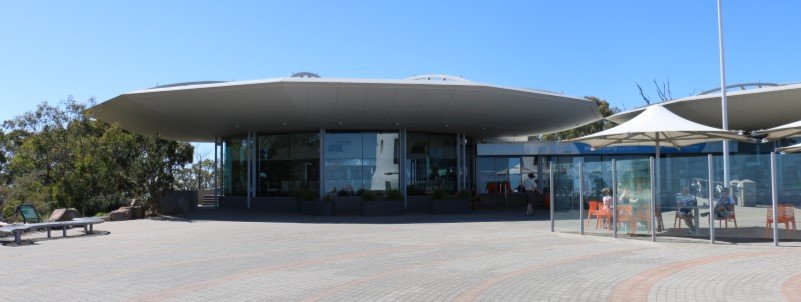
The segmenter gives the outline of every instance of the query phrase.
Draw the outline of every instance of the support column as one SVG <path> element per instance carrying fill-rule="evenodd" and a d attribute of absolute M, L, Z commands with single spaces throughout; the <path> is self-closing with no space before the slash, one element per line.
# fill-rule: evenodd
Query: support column
<path fill-rule="evenodd" d="M 555 196 L 554 191 L 554 183 L 553 179 L 554 169 L 554 164 L 551 160 L 551 162 L 549 162 L 549 179 L 550 179 L 549 183 L 550 205 L 549 204 L 550 216 L 550 228 L 551 232 L 554 232 L 555 228 L 554 215 Z"/>
<path fill-rule="evenodd" d="M 255 155 L 254 132 L 249 132 L 247 137 L 248 163 L 248 180 L 247 203 L 247 209 L 251 209 L 252 200 L 255 195 Z"/>
<path fill-rule="evenodd" d="M 219 166 L 218 154 L 219 140 L 216 136 L 214 139 L 214 146 L 213 181 L 213 193 L 215 206 L 218 206 L 219 195 L 218 194 L 218 175 L 219 177 L 218 170 Z"/>
<path fill-rule="evenodd" d="M 584 235 L 585 230 L 584 217 L 584 160 L 582 159 L 579 163 L 579 215 L 580 235 Z"/>
<path fill-rule="evenodd" d="M 404 209 L 408 209 L 408 203 L 407 180 L 407 169 L 406 171 L 407 163 L 407 130 L 402 128 L 399 132 L 399 155 L 398 153 L 399 161 L 399 190 L 403 197 Z"/>
<path fill-rule="evenodd" d="M 461 134 L 457 133 L 456 136 L 456 151 L 455 149 L 457 160 L 457 180 L 456 178 L 457 186 L 457 192 L 461 190 L 462 189 L 461 176 L 461 168 L 463 159 L 461 149 L 462 151 L 462 138 Z"/>
<path fill-rule="evenodd" d="M 708 214 L 710 237 L 710 243 L 715 244 L 715 229 L 714 224 L 715 220 L 714 205 L 714 190 L 713 173 L 714 169 L 713 162 L 713 158 L 712 154 L 708 154 L 708 196 L 709 216 Z"/>
<path fill-rule="evenodd" d="M 618 237 L 617 216 L 617 199 L 618 194 L 617 179 L 617 164 L 615 159 L 612 159 L 612 186 L 613 190 L 612 199 L 612 219 L 613 237 L 616 238 Z"/>
<path fill-rule="evenodd" d="M 772 217 L 772 225 L 773 245 L 778 247 L 779 243 L 778 220 L 778 205 L 777 182 L 777 176 L 776 153 L 771 151 L 770 156 L 771 187 Z"/>
<path fill-rule="evenodd" d="M 326 158 L 325 153 L 325 129 L 319 129 L 319 161 L 320 159 L 319 168 L 319 195 L 321 199 L 324 198 L 327 193 L 325 189 L 325 162 Z"/>

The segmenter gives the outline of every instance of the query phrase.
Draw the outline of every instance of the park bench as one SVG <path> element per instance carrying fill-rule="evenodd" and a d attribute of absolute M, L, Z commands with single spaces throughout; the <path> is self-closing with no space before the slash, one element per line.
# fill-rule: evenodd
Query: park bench
<path fill-rule="evenodd" d="M 40 222 L 40 217 L 32 205 L 20 205 L 17 210 L 23 217 L 24 224 L 8 225 L 0 228 L 0 233 L 10 234 L 14 235 L 16 244 L 19 245 L 21 242 L 21 236 L 24 232 L 32 230 L 46 230 L 48 238 L 51 238 L 51 231 L 54 229 L 62 229 L 62 237 L 66 237 L 66 232 L 68 228 L 77 227 L 83 227 L 86 234 L 93 234 L 93 224 L 104 223 L 103 219 L 95 217 L 75 218 L 69 221 Z"/>

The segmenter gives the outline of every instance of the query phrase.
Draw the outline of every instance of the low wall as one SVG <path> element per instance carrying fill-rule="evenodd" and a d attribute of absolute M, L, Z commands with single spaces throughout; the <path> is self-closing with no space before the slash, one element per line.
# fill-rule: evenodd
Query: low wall
<path fill-rule="evenodd" d="M 180 190 L 178 191 L 174 191 L 168 195 L 163 197 L 159 201 L 159 212 L 163 214 L 175 214 L 192 211 L 197 207 L 198 199 L 197 191 L 193 190 Z"/>

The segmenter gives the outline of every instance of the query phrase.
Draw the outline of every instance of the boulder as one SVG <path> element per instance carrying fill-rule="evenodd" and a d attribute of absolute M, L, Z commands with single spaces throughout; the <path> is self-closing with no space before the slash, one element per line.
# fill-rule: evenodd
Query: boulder
<path fill-rule="evenodd" d="M 144 211 L 143 207 L 139 206 L 131 206 L 132 215 L 132 219 L 139 219 L 144 217 Z"/>
<path fill-rule="evenodd" d="M 132 217 L 132 209 L 129 207 L 123 207 L 111 212 L 109 215 L 109 220 L 112 221 L 117 221 L 130 220 Z"/>
<path fill-rule="evenodd" d="M 54 210 L 47 221 L 67 221 L 71 220 L 75 218 L 83 217 L 77 209 L 73 208 L 60 208 L 55 210 Z"/>

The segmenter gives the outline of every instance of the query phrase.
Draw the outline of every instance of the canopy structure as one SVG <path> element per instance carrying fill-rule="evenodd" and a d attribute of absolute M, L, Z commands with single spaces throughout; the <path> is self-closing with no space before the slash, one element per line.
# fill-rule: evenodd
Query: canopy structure
<path fill-rule="evenodd" d="M 788 137 L 794 136 L 801 135 L 801 121 L 797 121 L 791 123 L 768 129 L 756 131 L 753 132 L 754 135 L 768 135 L 762 140 L 765 142 L 772 141 Z M 801 114 L 798 115 L 801 117 Z"/>
<path fill-rule="evenodd" d="M 790 153 L 792 153 L 801 152 L 801 143 L 799 144 L 797 144 L 776 149 L 777 152 Z"/>
<path fill-rule="evenodd" d="M 729 128 L 747 131 L 770 128 L 796 121 L 801 118 L 798 113 L 801 112 L 801 84 L 784 84 L 782 85 L 756 85 L 757 88 L 740 90 L 729 89 L 727 93 L 729 122 Z M 665 102 L 659 104 L 680 116 L 694 122 L 713 127 L 722 127 L 721 120 L 721 95 L 719 90 Z M 632 119 L 649 107 L 643 107 L 619 113 L 606 118 L 611 121 L 620 124 Z"/>
<path fill-rule="evenodd" d="M 657 146 L 658 153 L 660 144 L 676 148 L 701 143 L 728 139 L 740 141 L 752 141 L 751 139 L 733 132 L 711 127 L 690 121 L 679 116 L 660 105 L 652 105 L 634 118 L 613 128 L 579 138 L 568 140 L 587 143 L 594 148 L 616 145 L 645 146 Z"/>
<path fill-rule="evenodd" d="M 99 119 L 111 123 L 117 123 L 125 130 L 146 135 L 160 134 L 163 138 L 187 141 L 210 142 L 219 137 L 239 135 L 252 131 L 263 133 L 285 133 L 326 130 L 405 130 L 435 133 L 464 133 L 473 138 L 491 138 L 507 136 L 525 136 L 566 130 L 602 119 L 598 106 L 592 101 L 539 90 L 512 88 L 479 83 L 452 76 L 432 75 L 396 80 L 371 79 L 323 78 L 314 75 L 234 82 L 198 82 L 168 85 L 123 94 L 95 106 Z"/>

